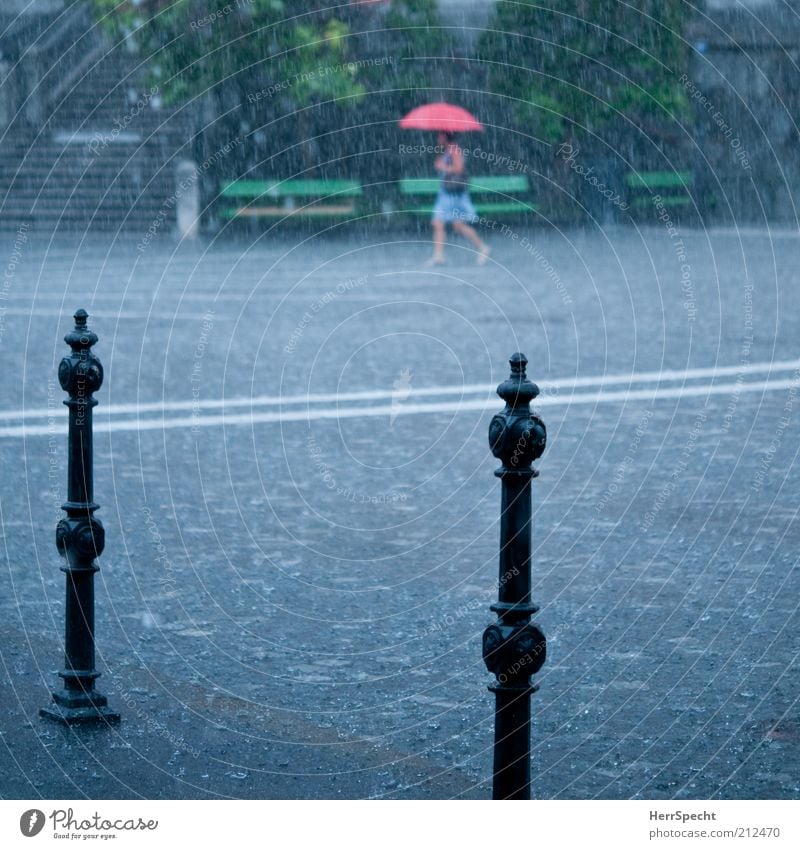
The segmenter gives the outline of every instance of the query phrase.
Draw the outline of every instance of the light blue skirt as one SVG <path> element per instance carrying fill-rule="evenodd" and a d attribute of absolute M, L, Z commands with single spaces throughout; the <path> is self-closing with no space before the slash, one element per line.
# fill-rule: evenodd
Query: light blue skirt
<path fill-rule="evenodd" d="M 447 222 L 461 221 L 472 223 L 478 220 L 478 215 L 466 191 L 459 193 L 453 193 L 447 192 L 440 188 L 437 195 L 432 217 L 434 221 Z"/>

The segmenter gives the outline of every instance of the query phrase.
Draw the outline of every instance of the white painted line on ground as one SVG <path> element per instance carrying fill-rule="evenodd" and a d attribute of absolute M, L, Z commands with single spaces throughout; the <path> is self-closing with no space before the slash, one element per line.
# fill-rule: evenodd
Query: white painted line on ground
<path fill-rule="evenodd" d="M 467 411 L 487 411 L 498 408 L 499 401 L 495 397 L 485 399 L 424 404 L 385 405 L 373 407 L 349 407 L 337 409 L 318 408 L 284 411 L 150 419 L 137 419 L 97 421 L 94 428 L 96 433 L 155 431 L 174 429 L 219 427 L 332 419 L 443 413 L 459 413 Z M 607 392 L 580 393 L 568 396 L 543 397 L 536 406 L 548 407 L 623 402 L 644 400 L 657 401 L 665 399 L 729 394 L 733 397 L 750 392 L 771 392 L 783 389 L 796 390 L 800 385 L 800 378 L 755 382 L 740 382 L 712 385 L 700 385 Z M 59 429 L 54 425 L 25 425 L 0 428 L 0 438 L 22 438 L 38 436 L 48 436 L 64 431 L 63 423 Z"/>
<path fill-rule="evenodd" d="M 157 319 L 166 321 L 179 320 L 196 320 L 201 321 L 208 316 L 201 313 L 179 313 L 163 314 L 157 313 L 95 310 L 90 314 L 93 318 L 149 320 Z M 29 317 L 33 316 L 40 317 L 72 318 L 75 308 L 52 309 L 34 308 L 12 308 L 5 309 L 3 314 Z M 215 313 L 215 318 L 226 318 L 221 313 L 218 317 Z"/>
<path fill-rule="evenodd" d="M 254 301 L 301 302 L 310 306 L 321 297 L 331 292 L 336 293 L 336 300 L 403 301 L 419 302 L 420 293 L 394 289 L 390 292 L 367 294 L 362 292 L 358 290 L 349 290 L 343 293 L 334 292 L 336 288 L 305 290 L 301 293 L 285 294 L 275 291 L 240 292 L 225 290 L 207 295 L 185 295 L 181 297 L 171 294 L 125 295 L 123 299 L 118 295 L 92 294 L 93 301 L 106 301 L 118 305 L 122 304 L 140 310 L 151 304 L 156 304 L 161 310 L 165 308 L 176 309 L 178 304 L 197 303 L 204 304 L 217 315 L 236 317 L 239 311 L 224 313 L 220 308 L 231 303 L 239 305 Z M 71 318 L 76 308 L 61 303 L 79 303 L 86 299 L 79 295 L 53 298 L 54 304 L 46 304 L 48 298 L 37 296 L 36 301 L 45 301 L 36 307 L 15 307 L 8 309 L 8 313 L 24 315 L 65 315 Z M 90 305 L 85 307 L 90 317 L 100 317 L 117 316 L 118 312 L 110 312 L 107 307 L 96 311 Z M 30 296 L 9 296 L 8 301 L 30 302 Z"/>
<path fill-rule="evenodd" d="M 198 292 L 194 291 L 184 292 L 163 286 L 158 291 L 129 289 L 123 293 L 93 292 L 90 299 L 94 302 L 105 301 L 115 303 L 131 301 L 158 302 L 170 300 L 195 302 L 220 305 L 233 299 L 271 298 L 312 302 L 330 291 L 336 291 L 336 285 L 372 273 L 366 268 L 360 275 L 352 274 L 345 278 L 335 278 L 329 281 L 309 278 L 302 282 L 296 277 L 287 275 L 283 281 L 270 278 L 270 284 L 248 289 L 242 289 L 224 285 L 220 291 Z M 83 306 L 91 316 L 96 314 L 84 303 L 86 296 L 86 291 L 69 292 L 40 290 L 23 294 L 9 294 L 7 301 L 12 302 L 30 303 L 31 298 L 44 301 L 50 300 L 59 306 L 66 301 L 75 306 L 66 309 L 70 316 L 78 306 Z M 430 279 L 417 281 L 405 279 L 399 287 L 379 280 L 389 274 L 373 275 L 373 288 L 387 287 L 386 296 L 393 298 L 406 294 L 405 290 L 409 290 L 409 297 L 418 297 L 418 292 L 412 290 L 430 291 L 432 284 Z M 365 283 L 341 293 L 336 292 L 337 297 L 344 298 L 371 287 L 369 278 Z M 462 286 L 463 282 L 444 277 L 436 281 L 437 290 L 443 285 Z M 284 289 L 275 288 L 276 283 L 285 284 L 287 289 L 297 287 L 296 291 L 284 294 Z M 164 284 L 173 282 L 169 274 L 164 279 Z"/>
<path fill-rule="evenodd" d="M 743 227 L 739 228 L 735 227 L 712 227 L 707 230 L 708 235 L 720 235 L 740 237 L 753 237 L 751 236 L 774 238 L 787 238 L 800 239 L 800 230 L 793 228 L 775 228 Z"/>
<path fill-rule="evenodd" d="M 166 412 L 217 410 L 266 406 L 280 406 L 369 401 L 392 399 L 394 390 L 370 390 L 370 391 L 284 395 L 271 395 L 163 402 L 144 402 L 137 404 L 121 404 L 101 405 L 95 413 L 95 421 L 118 415 Z M 539 383 L 543 396 L 542 401 L 567 389 L 653 382 L 657 384 L 664 382 L 768 373 L 796 370 L 800 379 L 800 359 L 783 361 L 750 363 L 746 365 L 709 367 L 683 370 L 668 370 L 619 374 L 611 374 L 561 379 Z M 497 383 L 482 383 L 413 388 L 408 399 L 453 395 L 494 395 Z M 0 420 L 23 421 L 40 418 L 58 418 L 66 416 L 67 410 L 60 402 L 51 408 L 35 408 L 8 410 L 0 410 Z"/>

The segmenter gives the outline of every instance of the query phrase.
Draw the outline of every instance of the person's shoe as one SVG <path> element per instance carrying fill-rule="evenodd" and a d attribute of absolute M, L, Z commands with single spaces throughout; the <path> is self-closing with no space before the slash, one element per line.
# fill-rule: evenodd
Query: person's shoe
<path fill-rule="evenodd" d="M 424 267 L 427 268 L 444 265 L 445 262 L 443 257 L 432 256 L 424 263 Z"/>
<path fill-rule="evenodd" d="M 477 264 L 481 266 L 485 265 L 489 258 L 491 251 L 490 247 L 488 245 L 484 245 L 480 250 L 478 254 L 477 260 Z"/>

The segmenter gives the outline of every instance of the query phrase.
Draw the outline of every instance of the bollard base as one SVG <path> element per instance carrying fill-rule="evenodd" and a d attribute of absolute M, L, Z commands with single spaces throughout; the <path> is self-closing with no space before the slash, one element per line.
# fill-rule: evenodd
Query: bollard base
<path fill-rule="evenodd" d="M 58 705 L 53 705 L 47 708 L 40 709 L 39 713 L 40 717 L 66 725 L 101 723 L 109 725 L 116 725 L 120 723 L 121 718 L 120 714 L 107 707 L 66 708 Z"/>
<path fill-rule="evenodd" d="M 40 717 L 67 725 L 98 723 L 104 723 L 110 725 L 118 724 L 121 718 L 120 714 L 108 707 L 106 697 L 98 693 L 85 694 L 67 690 L 63 693 L 53 693 L 53 704 L 39 711 Z"/>

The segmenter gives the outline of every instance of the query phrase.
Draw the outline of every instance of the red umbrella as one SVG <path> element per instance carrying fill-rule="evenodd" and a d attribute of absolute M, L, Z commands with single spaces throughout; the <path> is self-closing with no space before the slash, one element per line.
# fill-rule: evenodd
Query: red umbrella
<path fill-rule="evenodd" d="M 461 107 L 444 102 L 437 102 L 418 107 L 409 112 L 400 122 L 400 128 L 451 132 L 482 131 L 484 126 L 469 112 Z"/>

